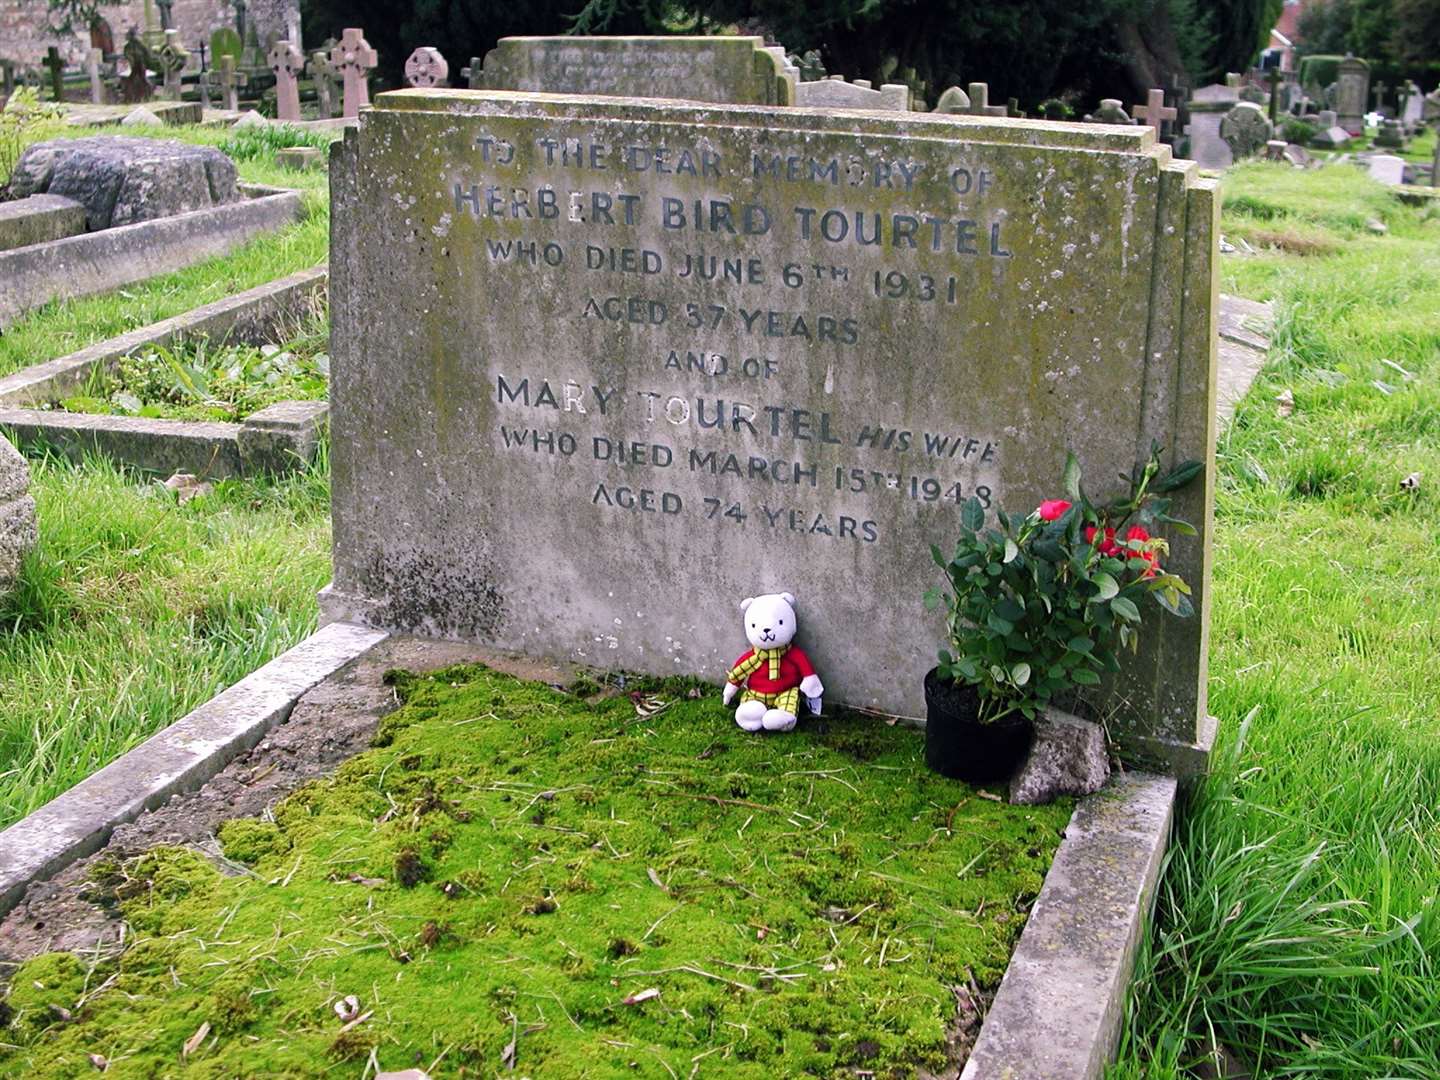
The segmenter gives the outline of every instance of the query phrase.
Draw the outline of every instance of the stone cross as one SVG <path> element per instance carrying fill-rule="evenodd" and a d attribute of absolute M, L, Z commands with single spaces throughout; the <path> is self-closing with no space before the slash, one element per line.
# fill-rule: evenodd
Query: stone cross
<path fill-rule="evenodd" d="M 178 102 L 181 98 L 181 73 L 189 57 L 188 51 L 179 43 L 179 30 L 165 30 L 165 42 L 156 53 L 163 75 L 164 97 Z"/>
<path fill-rule="evenodd" d="M 206 70 L 202 70 L 198 77 L 197 84 L 201 98 L 202 112 L 212 108 L 212 80 L 213 72 Z"/>
<path fill-rule="evenodd" d="M 174 0 L 155 0 L 155 4 L 159 11 L 162 30 L 168 30 L 174 28 L 173 17 L 173 10 Z"/>
<path fill-rule="evenodd" d="M 243 42 L 246 30 L 246 19 L 247 5 L 246 0 L 234 0 L 236 28 L 237 33 Z"/>
<path fill-rule="evenodd" d="M 1376 81 L 1372 88 L 1372 96 L 1374 103 L 1374 111 L 1378 113 L 1383 110 L 1385 101 L 1385 94 L 1390 88 L 1382 81 Z"/>
<path fill-rule="evenodd" d="M 331 65 L 329 48 L 322 48 L 311 53 L 308 66 L 315 89 L 320 117 L 327 120 L 336 114 L 335 101 L 336 95 L 335 72 Z"/>
<path fill-rule="evenodd" d="M 483 62 L 482 57 L 471 57 L 469 65 L 461 69 L 460 75 L 470 89 L 479 89 Z"/>
<path fill-rule="evenodd" d="M 207 49 L 207 44 L 203 37 L 197 46 L 200 59 L 200 70 L 203 74 L 207 69 L 206 57 Z"/>
<path fill-rule="evenodd" d="M 87 71 L 89 76 L 91 97 L 92 104 L 104 104 L 104 90 L 100 75 L 100 65 L 103 55 L 101 50 L 97 48 L 90 48 L 87 54 Z"/>
<path fill-rule="evenodd" d="M 64 64 L 56 46 L 49 46 L 44 64 L 49 69 L 51 83 L 55 101 L 63 101 L 63 72 Z"/>
<path fill-rule="evenodd" d="M 239 76 L 236 59 L 233 55 L 223 54 L 219 60 L 220 84 L 222 92 L 224 108 L 231 111 L 238 111 L 238 94 Z"/>
<path fill-rule="evenodd" d="M 331 52 L 331 64 L 344 79 L 343 116 L 347 118 L 357 117 L 361 108 L 369 105 L 368 88 L 368 73 L 378 62 L 378 55 L 365 39 L 360 28 L 345 28 L 340 41 Z"/>
<path fill-rule="evenodd" d="M 1157 141 L 1161 138 L 1164 122 L 1169 121 L 1174 122 L 1178 116 L 1177 109 L 1164 106 L 1164 91 L 1160 89 L 1152 89 L 1148 91 L 1146 104 L 1134 106 L 1132 110 L 1134 116 L 1153 128 Z"/>
<path fill-rule="evenodd" d="M 405 66 L 405 76 L 407 84 L 412 87 L 425 88 L 448 86 L 448 64 L 439 51 L 432 47 L 417 47 L 407 60 Z"/>
<path fill-rule="evenodd" d="M 1005 116 L 1007 112 L 1006 106 L 993 106 L 988 103 L 988 84 L 980 82 L 969 83 L 968 91 L 969 103 L 968 113 L 975 115 Z"/>
<path fill-rule="evenodd" d="M 1276 124 L 1278 119 L 1279 90 L 1281 85 L 1283 76 L 1278 68 L 1273 68 L 1267 76 L 1270 90 L 1268 108 L 1268 118 L 1272 126 Z"/>
<path fill-rule="evenodd" d="M 290 40 L 276 40 L 269 51 L 268 58 L 269 67 L 276 77 L 276 98 L 277 118 L 281 121 L 300 121 L 301 117 L 298 84 L 298 78 L 304 68 L 305 61 L 301 52 Z"/>

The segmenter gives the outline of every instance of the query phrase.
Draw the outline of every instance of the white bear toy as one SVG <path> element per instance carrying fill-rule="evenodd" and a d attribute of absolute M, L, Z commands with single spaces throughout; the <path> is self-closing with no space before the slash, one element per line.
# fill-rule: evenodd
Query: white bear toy
<path fill-rule="evenodd" d="M 795 597 L 787 592 L 743 599 L 740 606 L 745 618 L 745 631 L 752 648 L 739 658 L 728 672 L 723 701 L 727 706 L 738 692 L 742 695 L 735 716 L 737 724 L 745 730 L 789 731 L 796 725 L 799 695 L 803 694 L 812 713 L 819 716 L 821 709 L 823 686 L 806 654 L 791 643 L 798 627 L 794 609 Z"/>

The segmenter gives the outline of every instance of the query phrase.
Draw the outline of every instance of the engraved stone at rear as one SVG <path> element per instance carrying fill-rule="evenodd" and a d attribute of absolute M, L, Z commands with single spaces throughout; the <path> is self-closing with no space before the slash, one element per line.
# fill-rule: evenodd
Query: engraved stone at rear
<path fill-rule="evenodd" d="M 1103 127 L 897 112 L 833 118 L 781 109 L 407 90 L 382 96 L 332 162 L 335 575 L 327 611 L 402 630 L 480 639 L 495 646 L 615 668 L 716 677 L 734 657 L 738 598 L 781 589 L 797 595 L 804 642 L 836 700 L 915 716 L 943 626 L 920 603 L 935 574 L 928 547 L 952 545 L 963 500 L 1022 510 L 1054 495 L 1067 449 L 1074 449 L 1102 499 L 1158 439 L 1168 461 L 1213 459 L 1214 189 L 1140 127 Z M 1170 564 L 1195 586 L 1196 619 L 1153 619 L 1126 681 L 1114 690 L 1115 727 L 1152 749 L 1194 746 L 1204 712 L 1209 474 L 1179 497 L 1173 512 L 1201 526 L 1200 539 L 1176 538 Z"/>

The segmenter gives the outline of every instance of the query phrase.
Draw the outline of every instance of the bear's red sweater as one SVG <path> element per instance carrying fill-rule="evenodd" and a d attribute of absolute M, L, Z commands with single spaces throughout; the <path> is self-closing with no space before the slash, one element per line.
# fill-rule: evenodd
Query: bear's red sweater
<path fill-rule="evenodd" d="M 803 679 L 816 673 L 805 651 L 792 645 L 787 648 L 780 661 L 779 678 L 771 679 L 769 675 L 769 663 L 764 661 L 752 672 L 744 683 L 752 691 L 764 694 L 774 694 L 798 687 Z M 756 654 L 753 648 L 742 655 L 732 666 L 732 672 L 743 665 Z"/>

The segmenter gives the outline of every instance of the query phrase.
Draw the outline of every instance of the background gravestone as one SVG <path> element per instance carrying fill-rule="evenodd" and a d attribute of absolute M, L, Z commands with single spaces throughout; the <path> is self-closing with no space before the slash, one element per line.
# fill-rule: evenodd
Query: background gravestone
<path fill-rule="evenodd" d="M 760 37 L 516 37 L 502 38 L 486 56 L 479 73 L 471 65 L 471 88 L 692 100 L 719 103 L 794 105 L 798 72 L 785 58 L 783 49 L 767 49 Z"/>
<path fill-rule="evenodd" d="M 1364 118 L 1369 98 L 1369 84 L 1370 78 L 1369 65 L 1364 61 L 1348 55 L 1337 67 L 1334 108 L 1337 114 L 1339 125 L 1353 137 L 1364 134 Z"/>
<path fill-rule="evenodd" d="M 33 499 L 29 494 L 29 471 L 27 462 L 0 432 L 0 600 L 13 590 L 25 555 L 34 548 L 37 541 L 36 511 Z"/>
<path fill-rule="evenodd" d="M 1233 160 L 1237 162 L 1260 153 L 1273 134 L 1273 127 L 1260 106 L 1249 102 L 1242 101 L 1234 106 L 1225 116 L 1220 125 L 1220 136 L 1230 148 Z"/>
<path fill-rule="evenodd" d="M 238 201 L 236 165 L 220 150 L 173 141 L 109 136 L 96 136 L 78 139 L 63 139 L 31 144 L 18 160 L 10 181 L 11 196 L 16 198 L 45 193 L 64 196 L 85 205 L 90 231 L 131 224 Z"/>
<path fill-rule="evenodd" d="M 1092 127 L 914 112 L 825 114 L 808 110 L 408 90 L 381 96 L 331 160 L 335 580 L 323 599 L 327 615 L 603 666 L 719 678 L 734 656 L 740 597 L 783 588 L 798 595 L 804 641 L 835 701 L 922 715 L 922 678 L 943 635 L 943 619 L 924 612 L 920 596 L 937 579 L 929 544 L 952 545 L 965 498 L 1024 512 L 1057 493 L 1067 448 L 1080 455 L 1092 495 L 1105 499 L 1158 439 L 1170 464 L 1192 457 L 1213 464 L 1216 190 L 1192 162 L 1174 161 L 1148 127 Z M 1178 497 L 1176 512 L 1201 528 L 1200 539 L 1173 536 L 1172 566 L 1194 585 L 1198 617 L 1182 621 L 1148 610 L 1143 649 L 1111 696 L 1111 731 L 1155 754 L 1194 763 L 1204 715 L 1211 470 Z M 1036 176 L 1056 197 L 1037 204 Z"/>

